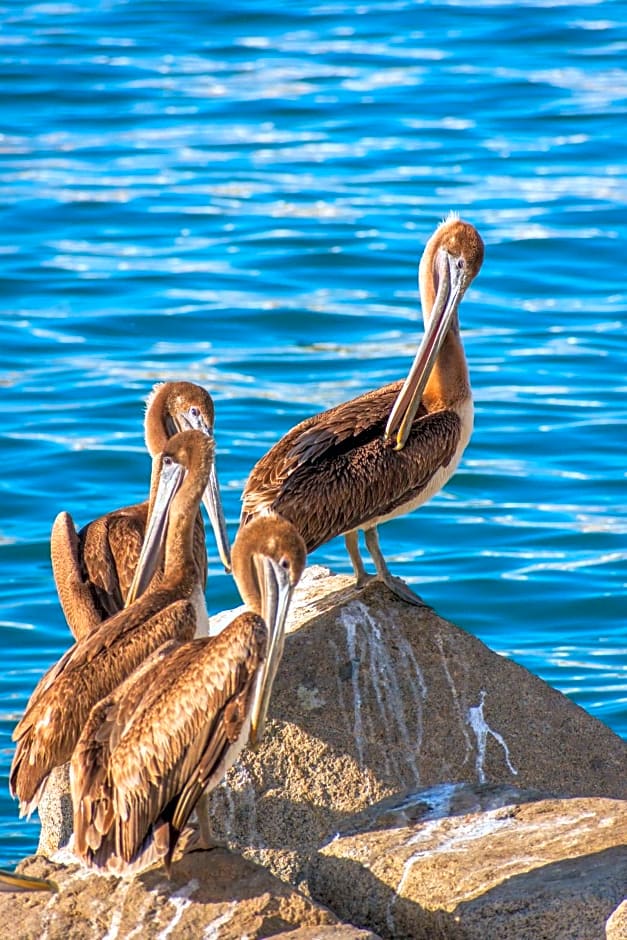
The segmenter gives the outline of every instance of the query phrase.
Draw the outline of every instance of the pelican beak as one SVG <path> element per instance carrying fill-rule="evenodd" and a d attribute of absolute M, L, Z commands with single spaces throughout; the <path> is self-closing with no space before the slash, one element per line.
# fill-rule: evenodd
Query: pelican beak
<path fill-rule="evenodd" d="M 203 496 L 203 501 L 210 520 L 221 561 L 227 573 L 231 571 L 230 547 L 217 477 L 214 464 L 207 487 Z M 174 417 L 175 423 L 179 431 L 193 429 L 200 430 L 213 440 L 214 436 L 212 427 L 208 425 L 201 414 L 197 414 L 191 408 L 186 411 L 179 412 Z"/>
<path fill-rule="evenodd" d="M 210 477 L 202 498 L 203 503 L 207 511 L 213 531 L 221 561 L 227 573 L 231 571 L 230 547 L 220 493 L 215 464 L 211 468 Z"/>
<path fill-rule="evenodd" d="M 284 650 L 285 623 L 294 587 L 290 580 L 289 571 L 271 558 L 258 554 L 252 561 L 256 567 L 261 591 L 261 613 L 268 630 L 268 646 L 265 660 L 262 666 L 262 675 L 256 687 L 252 709 L 250 745 L 253 749 L 257 747 L 263 735 L 273 685 Z"/>
<path fill-rule="evenodd" d="M 146 589 L 161 559 L 167 530 L 169 511 L 173 498 L 180 487 L 187 471 L 179 464 L 166 457 L 162 458 L 157 491 L 148 523 L 136 570 L 124 604 L 126 608 L 137 599 Z"/>
<path fill-rule="evenodd" d="M 436 258 L 437 282 L 437 291 L 434 303 L 424 336 L 408 375 L 391 411 L 385 431 L 385 440 L 395 437 L 395 450 L 400 450 L 404 447 L 411 430 L 413 420 L 420 404 L 425 388 L 443 341 L 456 314 L 466 286 L 465 268 L 458 268 L 457 259 L 441 248 Z"/>
<path fill-rule="evenodd" d="M 46 891 L 58 893 L 58 886 L 54 881 L 48 880 L 8 871 L 2 869 L 0 872 L 0 892 Z"/>

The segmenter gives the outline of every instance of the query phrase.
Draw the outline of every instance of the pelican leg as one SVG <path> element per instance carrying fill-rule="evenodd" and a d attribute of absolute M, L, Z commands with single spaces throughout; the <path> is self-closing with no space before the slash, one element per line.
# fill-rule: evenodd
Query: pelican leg
<path fill-rule="evenodd" d="M 200 837 L 198 841 L 194 843 L 193 850 L 204 850 L 214 848 L 217 844 L 215 839 L 212 835 L 209 820 L 209 811 L 208 796 L 205 791 L 199 799 L 196 806 L 196 814 L 200 831 Z"/>
<path fill-rule="evenodd" d="M 358 530 L 354 530 L 344 535 L 345 543 L 354 571 L 356 579 L 356 586 L 363 587 L 374 577 L 366 572 L 358 545 Z"/>
<path fill-rule="evenodd" d="M 400 599 L 415 606 L 424 607 L 428 606 L 405 582 L 391 574 L 380 549 L 377 526 L 365 530 L 365 543 L 377 570 L 377 577 Z"/>

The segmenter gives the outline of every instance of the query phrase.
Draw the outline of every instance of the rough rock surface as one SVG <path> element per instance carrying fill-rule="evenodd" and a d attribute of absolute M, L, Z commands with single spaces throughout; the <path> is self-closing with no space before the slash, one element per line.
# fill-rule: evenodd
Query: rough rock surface
<path fill-rule="evenodd" d="M 625 940 L 627 937 L 627 900 L 624 900 L 612 914 L 608 920 L 606 926 L 606 936 L 607 940 Z M 627 893 L 627 885 L 624 892 Z"/>
<path fill-rule="evenodd" d="M 274 937 L 305 927 L 323 931 L 335 925 L 350 932 L 337 934 L 339 940 L 373 936 L 340 924 L 331 912 L 274 877 L 267 871 L 222 849 L 206 852 L 193 852 L 174 865 L 170 881 L 162 869 L 154 869 L 130 880 L 90 873 L 74 865 L 66 867 L 38 858 L 27 860 L 17 867 L 19 871 L 57 881 L 59 893 L 0 894 L 0 937 L 4 940 L 39 940 L 44 936 L 49 940 L 121 940 L 128 937 L 147 938 L 209 938 L 233 940 Z"/>
<path fill-rule="evenodd" d="M 343 924 L 343 925 L 324 927 L 304 927 L 297 930 L 275 936 L 275 940 L 381 940 L 380 936 L 368 930 L 362 930 L 356 927 Z"/>
<path fill-rule="evenodd" d="M 575 940 L 603 937 L 606 920 L 613 940 L 621 940 L 619 877 L 625 882 L 624 828 L 627 791 L 627 745 L 597 720 L 523 668 L 497 654 L 427 608 L 409 607 L 376 582 L 358 593 L 349 578 L 310 568 L 295 598 L 284 656 L 275 686 L 266 736 L 257 752 L 247 751 L 209 801 L 215 839 L 326 901 L 350 923 L 338 923 L 332 913 L 259 868 L 222 849 L 186 856 L 174 869 L 171 884 L 161 871 L 148 872 L 131 883 L 29 859 L 25 871 L 58 879 L 62 889 L 58 896 L 34 895 L 0 896 L 0 923 L 14 923 L 17 909 L 23 929 L 20 938 L 173 937 L 200 936 L 222 940 L 238 937 L 353 938 L 383 937 L 484 938 Z M 67 775 L 57 773 L 41 806 L 46 819 L 39 848 L 49 854 L 67 839 Z M 507 913 L 506 932 L 486 933 L 485 923 L 502 925 Z"/>
<path fill-rule="evenodd" d="M 340 916 L 379 931 L 383 937 L 395 938 L 469 940 L 499 940 L 503 937 L 533 940 L 601 940 L 607 919 L 623 898 L 627 882 L 627 802 L 602 798 L 538 799 L 536 794 L 522 794 L 505 787 L 442 786 L 407 795 L 401 800 L 388 800 L 351 821 L 356 833 L 337 837 L 320 851 L 312 862 L 308 881 L 313 897 L 331 906 Z"/>
<path fill-rule="evenodd" d="M 400 601 L 378 582 L 358 593 L 348 577 L 339 577 L 317 567 L 309 570 L 296 598 L 283 660 L 275 684 L 267 733 L 257 752 L 246 752 L 210 802 L 214 836 L 297 885 L 302 880 L 307 859 L 355 813 L 397 792 L 452 781 L 475 783 L 500 782 L 566 796 L 627 797 L 627 745 L 607 727 L 519 665 L 491 651 L 482 642 L 437 616 L 432 610 L 415 608 Z"/>

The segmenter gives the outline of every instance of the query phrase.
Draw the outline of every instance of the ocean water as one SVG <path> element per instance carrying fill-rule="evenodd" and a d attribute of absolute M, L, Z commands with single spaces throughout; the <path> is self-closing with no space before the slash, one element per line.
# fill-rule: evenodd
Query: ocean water
<path fill-rule="evenodd" d="M 626 408 L 627 9 L 622 2 L 412 2 L 405 0 L 302 2 L 115 0 L 35 3 L 0 0 L 0 197 L 1 204 L 0 489 L 0 865 L 10 865 L 36 848 L 38 821 L 19 821 L 7 785 L 12 729 L 40 675 L 71 642 L 53 587 L 48 547 L 51 522 L 62 508 L 78 523 L 145 497 L 150 467 L 142 436 L 143 402 L 154 382 L 182 377 L 204 384 L 215 398 L 219 471 L 230 534 L 236 534 L 241 488 L 254 462 L 294 423 L 317 411 L 404 375 L 423 331 L 415 277 L 420 254 L 435 225 L 453 208 L 478 227 L 487 246 L 483 269 L 462 303 L 461 322 L 476 403 L 475 431 L 455 478 L 427 507 L 381 527 L 381 544 L 391 567 L 445 616 L 547 680 L 623 736 L 627 736 L 626 539 L 625 426 Z M 210 543 L 209 611 L 238 604 L 237 592 Z M 322 547 L 310 559 L 339 571 L 351 570 L 340 538 Z"/>

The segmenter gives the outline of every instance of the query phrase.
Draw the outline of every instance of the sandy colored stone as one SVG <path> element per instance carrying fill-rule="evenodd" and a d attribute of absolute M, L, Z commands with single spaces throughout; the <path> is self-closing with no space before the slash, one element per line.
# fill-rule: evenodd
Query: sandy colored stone
<path fill-rule="evenodd" d="M 310 875 L 320 898 L 326 897 L 323 882 L 337 888 L 327 895 L 349 924 L 364 924 L 384 937 L 444 937 L 488 940 L 482 918 L 495 922 L 507 911 L 507 938 L 586 938 L 592 934 L 568 934 L 572 926 L 604 923 L 620 901 L 615 884 L 625 858 L 611 837 L 612 822 L 599 827 L 610 833 L 608 845 L 585 856 L 580 845 L 570 856 L 559 853 L 569 844 L 561 807 L 535 827 L 556 843 L 555 858 L 518 870 L 518 859 L 527 857 L 521 845 L 504 841 L 503 827 L 530 833 L 525 815 L 541 796 L 627 798 L 627 745 L 603 724 L 523 668 L 489 650 L 483 643 L 426 609 L 405 605 L 376 582 L 359 593 L 348 579 L 310 568 L 294 604 L 284 658 L 276 681 L 266 736 L 257 752 L 247 751 L 211 798 L 210 819 L 216 839 L 306 891 Z M 192 871 L 172 891 L 165 877 L 151 872 L 138 880 L 144 891 L 114 880 L 104 896 L 74 871 L 73 908 L 57 933 L 46 913 L 26 922 L 33 938 L 48 928 L 47 939 L 91 936 L 82 932 L 95 916 L 103 936 L 124 937 L 121 927 L 146 915 L 157 934 L 179 917 L 168 936 L 180 935 L 225 938 L 270 936 L 334 922 L 308 919 L 322 916 L 319 909 L 288 887 L 284 896 L 247 879 L 228 853 L 210 853 L 211 865 L 235 866 L 236 872 L 206 884 Z M 453 906 L 438 895 L 429 908 L 403 889 L 395 896 L 407 858 L 407 846 L 391 837 L 385 813 L 409 840 L 425 813 L 435 812 L 433 791 L 446 806 L 437 810 L 443 834 L 459 841 L 459 819 L 479 812 L 482 823 L 471 823 L 486 890 L 477 891 L 473 881 Z M 362 859 L 334 858 L 317 850 L 349 825 L 363 828 Z M 427 913 L 427 934 L 402 933 L 404 919 Z M 433 883 L 437 886 L 444 854 L 438 844 L 424 843 L 425 854 L 434 856 Z M 63 799 L 63 775 L 57 792 L 49 794 L 53 831 L 69 814 L 54 811 L 54 798 Z M 499 804 L 494 785 L 506 786 L 508 804 L 520 807 L 512 816 Z M 32 897 L 27 903 L 55 910 L 66 901 Z M 533 896 L 537 925 L 527 919 L 525 889 Z M 414 892 L 413 878 L 423 867 L 411 863 L 407 882 Z M 372 832 L 372 804 L 382 816 Z M 546 925 L 548 933 L 529 933 L 530 926 Z M 378 860 L 376 875 L 368 868 L 370 858 Z M 190 855 L 181 868 L 200 864 Z M 490 813 L 504 812 L 497 827 Z M 582 814 L 596 813 L 598 800 Z M 200 885 L 186 897 L 192 880 Z"/>
<path fill-rule="evenodd" d="M 41 828 L 37 853 L 47 858 L 51 858 L 58 850 L 63 849 L 67 846 L 73 831 L 73 817 L 69 770 L 70 766 L 69 762 L 53 769 L 49 775 L 39 804 L 38 813 L 41 824 Z"/>
<path fill-rule="evenodd" d="M 627 900 L 624 900 L 609 917 L 606 926 L 606 940 L 627 940 Z M 624 892 L 627 896 L 627 884 Z"/>
<path fill-rule="evenodd" d="M 382 940 L 378 935 L 368 930 L 363 930 L 359 928 L 344 924 L 342 925 L 323 927 L 304 927 L 297 930 L 275 936 L 275 940 Z"/>
<path fill-rule="evenodd" d="M 377 582 L 358 593 L 349 578 L 333 576 L 323 568 L 309 569 L 296 597 L 282 663 L 275 684 L 267 733 L 257 753 L 247 752 L 228 776 L 229 787 L 217 789 L 212 798 L 211 819 L 215 837 L 298 885 L 303 877 L 307 858 L 353 814 L 399 791 L 451 781 L 475 783 L 495 782 L 562 795 L 627 797 L 627 745 L 602 723 L 522 667 L 493 652 L 480 641 L 429 610 L 406 605 Z"/>
<path fill-rule="evenodd" d="M 328 910 L 272 876 L 269 872 L 222 849 L 206 852 L 193 852 L 174 865 L 170 881 L 162 868 L 151 870 L 131 880 L 93 874 L 75 865 L 62 866 L 38 857 L 25 860 L 17 870 L 56 881 L 60 893 L 0 894 L 0 940 L 81 940 L 123 940 L 130 935 L 147 940 L 161 936 L 174 940 L 185 938 L 212 938 L 216 940 L 235 940 L 273 937 L 302 927 L 321 928 L 339 923 Z"/>
<path fill-rule="evenodd" d="M 311 864 L 308 881 L 313 897 L 330 906 L 343 919 L 366 926 L 389 938 L 472 940 L 601 940 L 607 919 L 623 898 L 627 881 L 627 802 L 598 798 L 548 799 L 519 802 L 508 788 L 456 785 L 423 790 L 397 801 L 398 811 L 395 816 L 394 801 L 384 801 L 379 819 L 377 806 L 355 820 L 356 833 L 337 837 L 321 850 Z M 404 824 L 413 805 L 416 822 Z M 474 799 L 475 809 L 465 812 Z"/>

